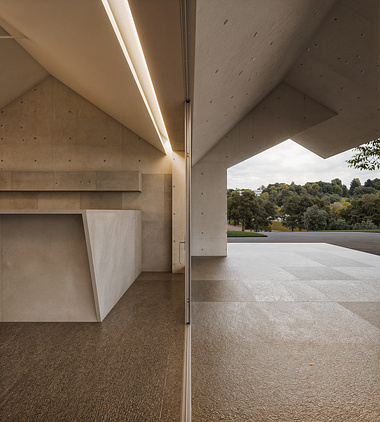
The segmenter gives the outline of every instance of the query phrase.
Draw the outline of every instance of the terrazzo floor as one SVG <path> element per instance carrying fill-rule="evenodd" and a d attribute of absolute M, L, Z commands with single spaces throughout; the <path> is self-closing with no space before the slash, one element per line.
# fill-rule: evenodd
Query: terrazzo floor
<path fill-rule="evenodd" d="M 380 421 L 380 256 L 322 243 L 309 244 L 236 243 L 228 245 L 228 258 L 193 258 L 192 288 L 193 306 L 192 337 L 192 365 L 193 421 L 276 421 L 335 422 Z"/>
<path fill-rule="evenodd" d="M 0 420 L 4 422 L 101 421 L 178 421 L 180 412 L 183 360 L 184 320 L 184 287 L 183 276 L 159 273 L 142 273 L 102 323 L 0 323 Z"/>

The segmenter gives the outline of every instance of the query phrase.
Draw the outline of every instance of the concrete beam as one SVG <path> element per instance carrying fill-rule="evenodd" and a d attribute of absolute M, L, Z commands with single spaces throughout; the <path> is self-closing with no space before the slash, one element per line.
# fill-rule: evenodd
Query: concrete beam
<path fill-rule="evenodd" d="M 140 172 L 136 171 L 119 171 L 113 172 L 109 171 L 77 172 L 11 172 L 0 172 L 0 191 L 97 191 L 111 191 L 138 192 L 142 192 L 142 176 Z"/>

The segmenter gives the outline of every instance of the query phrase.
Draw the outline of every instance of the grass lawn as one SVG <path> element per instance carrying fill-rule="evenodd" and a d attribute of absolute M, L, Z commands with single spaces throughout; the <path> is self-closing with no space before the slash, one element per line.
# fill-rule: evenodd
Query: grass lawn
<path fill-rule="evenodd" d="M 227 237 L 267 237 L 267 236 L 261 233 L 252 232 L 240 231 L 227 231 Z"/>

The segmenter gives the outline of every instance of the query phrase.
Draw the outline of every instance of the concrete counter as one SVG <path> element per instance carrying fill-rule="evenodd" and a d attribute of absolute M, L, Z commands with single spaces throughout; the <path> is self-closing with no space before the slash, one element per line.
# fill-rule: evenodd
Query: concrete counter
<path fill-rule="evenodd" d="M 84 321 L 102 321 L 141 272 L 142 253 L 141 244 L 141 211 L 105 210 L 0 210 L 0 293 L 0 321 L 8 322 L 27 321 Z"/>

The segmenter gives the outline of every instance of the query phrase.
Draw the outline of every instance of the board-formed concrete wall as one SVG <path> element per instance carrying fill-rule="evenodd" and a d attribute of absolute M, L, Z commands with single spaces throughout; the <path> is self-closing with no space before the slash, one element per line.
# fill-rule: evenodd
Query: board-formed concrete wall
<path fill-rule="evenodd" d="M 167 156 L 54 78 L 50 76 L 32 89 L 0 110 L 0 178 L 11 172 L 60 172 L 67 175 L 83 172 L 140 172 L 142 176 L 142 192 L 123 191 L 90 191 L 44 192 L 29 186 L 28 191 L 12 191 L 0 192 L 0 209 L 57 209 L 87 209 L 142 210 L 143 232 L 143 261 L 142 266 L 144 271 L 171 271 L 171 184 L 172 162 L 171 157 Z"/>

